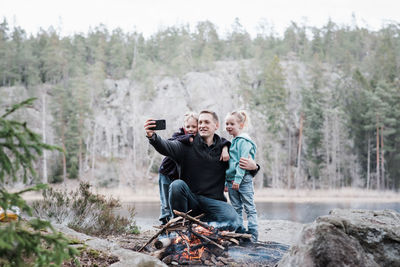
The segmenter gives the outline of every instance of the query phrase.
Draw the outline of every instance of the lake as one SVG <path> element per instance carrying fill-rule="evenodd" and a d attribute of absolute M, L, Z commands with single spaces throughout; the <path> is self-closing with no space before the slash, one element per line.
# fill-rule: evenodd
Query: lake
<path fill-rule="evenodd" d="M 259 220 L 288 220 L 303 223 L 308 223 L 314 221 L 317 217 L 328 214 L 330 210 L 335 208 L 348 209 L 363 209 L 376 210 L 391 209 L 400 212 L 400 202 L 377 203 L 358 201 L 353 201 L 351 202 L 339 202 L 335 203 L 327 202 L 309 202 L 305 203 L 293 202 L 256 202 L 257 211 Z M 134 205 L 136 214 L 135 219 L 138 225 L 143 229 L 150 229 L 154 225 L 159 225 L 158 217 L 159 217 L 159 202 L 135 202 L 133 203 L 124 203 L 121 214 L 127 214 L 127 206 Z"/>

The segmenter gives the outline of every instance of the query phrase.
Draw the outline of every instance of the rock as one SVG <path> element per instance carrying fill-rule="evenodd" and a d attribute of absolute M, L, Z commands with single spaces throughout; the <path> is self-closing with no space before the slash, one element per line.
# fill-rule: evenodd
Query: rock
<path fill-rule="evenodd" d="M 80 240 L 88 246 L 93 249 L 110 253 L 115 256 L 118 257 L 119 261 L 109 266 L 115 267 L 132 266 L 141 266 L 156 267 L 167 266 L 157 258 L 144 254 L 122 248 L 117 244 L 106 240 L 86 235 L 75 231 L 63 225 L 59 224 L 52 224 L 54 228 L 69 237 Z"/>
<path fill-rule="evenodd" d="M 304 224 L 296 222 L 284 220 L 258 220 L 259 241 L 266 241 L 270 242 L 271 241 L 280 243 L 288 245 L 292 245 L 296 242 L 301 231 L 304 226 Z"/>
<path fill-rule="evenodd" d="M 279 263 L 277 267 L 302 266 L 354 266 L 367 267 L 390 266 L 400 266 L 400 214 L 391 210 L 376 211 L 362 210 L 352 210 L 334 209 L 329 215 L 320 217 L 314 222 L 305 226 L 302 231 L 298 241 L 282 259 Z"/>

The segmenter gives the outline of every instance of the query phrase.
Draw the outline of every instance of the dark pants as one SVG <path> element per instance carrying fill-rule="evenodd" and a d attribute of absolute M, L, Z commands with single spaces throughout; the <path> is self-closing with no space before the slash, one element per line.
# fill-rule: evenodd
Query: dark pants
<path fill-rule="evenodd" d="M 218 228 L 223 228 L 235 231 L 240 225 L 240 218 L 232 206 L 226 202 L 206 197 L 192 193 L 187 184 L 181 180 L 175 180 L 170 184 L 169 191 L 169 202 L 171 210 L 177 210 L 183 212 L 192 211 L 189 215 L 195 216 L 204 213 L 206 214 L 205 221 Z"/>

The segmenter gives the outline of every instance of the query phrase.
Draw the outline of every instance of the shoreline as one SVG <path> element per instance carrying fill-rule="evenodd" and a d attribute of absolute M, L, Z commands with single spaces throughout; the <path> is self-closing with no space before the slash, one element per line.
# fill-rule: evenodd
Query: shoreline
<path fill-rule="evenodd" d="M 385 203 L 400 203 L 400 193 L 391 191 L 377 191 L 356 189 L 346 188 L 338 190 L 299 190 L 277 189 L 265 188 L 263 189 L 255 190 L 255 202 L 262 203 L 278 203 L 311 203 L 315 202 L 332 203 L 366 202 Z M 93 188 L 93 192 L 109 197 L 118 198 L 122 203 L 133 202 L 159 202 L 158 188 L 147 188 L 139 188 L 135 190 L 124 188 L 125 189 L 113 188 L 109 189 L 103 188 Z M 42 197 L 41 193 L 35 192 L 28 192 L 22 195 L 24 199 L 28 201 L 41 200 Z"/>

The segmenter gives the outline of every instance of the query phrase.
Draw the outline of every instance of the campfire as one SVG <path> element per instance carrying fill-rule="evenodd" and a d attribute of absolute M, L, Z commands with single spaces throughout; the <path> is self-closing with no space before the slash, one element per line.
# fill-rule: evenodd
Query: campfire
<path fill-rule="evenodd" d="M 178 217 L 171 220 L 158 231 L 144 246 L 139 249 L 139 252 L 145 249 L 152 241 L 155 250 L 150 254 L 158 258 L 168 265 L 202 265 L 211 266 L 226 265 L 235 261 L 229 255 L 227 251 L 229 246 L 234 245 L 238 245 L 242 242 L 251 238 L 251 234 L 242 234 L 226 231 L 221 231 L 199 220 L 203 215 L 193 217 L 184 212 L 174 211 Z"/>

